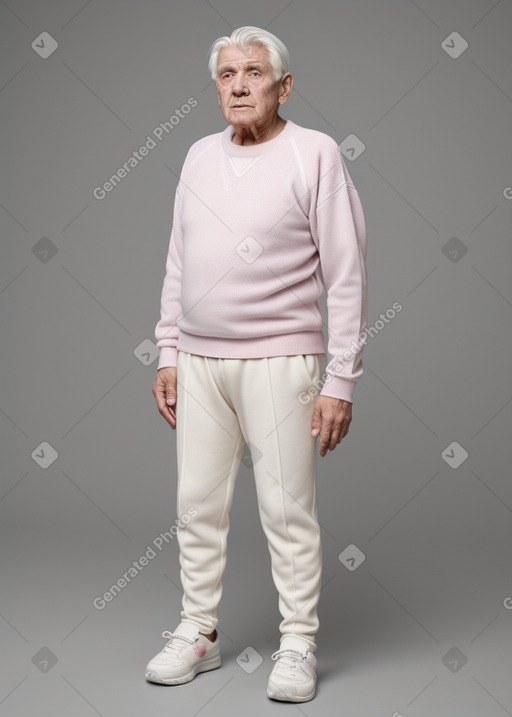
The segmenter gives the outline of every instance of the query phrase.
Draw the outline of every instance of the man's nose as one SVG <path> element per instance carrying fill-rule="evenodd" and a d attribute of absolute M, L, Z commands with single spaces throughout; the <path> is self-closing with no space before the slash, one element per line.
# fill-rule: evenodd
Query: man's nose
<path fill-rule="evenodd" d="M 245 83 L 245 79 L 243 75 L 237 74 L 234 79 L 232 89 L 234 94 L 238 95 L 245 94 L 247 90 Z"/>

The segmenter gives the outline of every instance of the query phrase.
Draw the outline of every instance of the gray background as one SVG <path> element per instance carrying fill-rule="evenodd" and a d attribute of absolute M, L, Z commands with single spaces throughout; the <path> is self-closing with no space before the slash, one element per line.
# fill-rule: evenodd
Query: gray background
<path fill-rule="evenodd" d="M 0 707 L 4 715 L 189 715 L 294 713 L 400 717 L 511 716 L 510 657 L 512 622 L 510 435 L 511 243 L 511 4 L 504 1 L 337 2 L 204 1 L 1 1 L 3 144 L 1 303 L 2 359 L 2 602 L 0 626 L 3 660 Z M 225 126 L 205 63 L 212 40 L 248 23 L 268 28 L 287 44 L 296 86 L 281 116 L 329 134 L 340 144 L 353 133 L 366 149 L 347 164 L 364 206 L 368 236 L 369 327 L 397 300 L 404 307 L 365 347 L 364 376 L 356 387 L 351 432 L 335 451 L 318 460 L 318 495 L 324 559 L 317 656 L 320 676 L 316 700 L 303 705 L 280 706 L 265 697 L 280 618 L 266 541 L 260 526 L 250 461 L 241 466 L 235 493 L 219 626 L 224 666 L 180 687 L 161 687 L 144 683 L 144 665 L 163 645 L 161 631 L 176 626 L 181 605 L 177 544 L 174 539 L 101 611 L 92 605 L 175 519 L 175 434 L 159 415 L 151 391 L 156 369 L 154 338 L 177 180 L 190 143 Z M 91 193 L 104 182 L 192 95 L 198 104 L 103 201 Z M 31 45 L 45 31 L 59 43 L 45 60 Z M 353 571 L 339 556 L 351 544 L 366 555 Z M 46 468 L 38 456 L 50 454 L 46 441 L 59 456 Z"/>

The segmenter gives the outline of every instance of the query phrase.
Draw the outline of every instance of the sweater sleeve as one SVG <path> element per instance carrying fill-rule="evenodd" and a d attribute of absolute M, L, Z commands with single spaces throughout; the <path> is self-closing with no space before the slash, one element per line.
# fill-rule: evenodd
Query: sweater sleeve
<path fill-rule="evenodd" d="M 180 181 L 176 189 L 174 202 L 173 221 L 166 263 L 166 272 L 161 293 L 160 318 L 155 328 L 156 345 L 160 350 L 159 362 L 157 369 L 168 367 L 177 366 L 177 347 L 179 332 L 177 321 L 182 316 L 181 301 L 182 246 L 181 210 L 182 206 L 182 190 Z"/>
<path fill-rule="evenodd" d="M 361 201 L 344 163 L 339 147 L 332 141 L 329 152 L 324 156 L 319 168 L 319 177 L 315 190 L 315 199 L 310 217 L 312 235 L 317 246 L 327 295 L 328 352 L 334 356 L 326 367 L 326 378 L 320 394 L 352 402 L 356 382 L 363 374 L 362 357 L 367 321 L 366 227 Z"/>

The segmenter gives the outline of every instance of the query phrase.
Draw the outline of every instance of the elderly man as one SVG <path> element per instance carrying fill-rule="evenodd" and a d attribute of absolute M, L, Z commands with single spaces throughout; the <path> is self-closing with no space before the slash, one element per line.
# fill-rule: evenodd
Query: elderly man
<path fill-rule="evenodd" d="M 355 382 L 362 376 L 362 336 L 366 328 L 366 233 L 362 205 L 336 142 L 323 132 L 301 127 L 277 114 L 293 90 L 287 49 L 279 39 L 263 29 L 247 26 L 215 41 L 210 49 L 209 68 L 216 83 L 218 101 L 228 127 L 194 142 L 185 159 L 175 196 L 173 221 L 161 301 L 161 317 L 154 330 L 160 355 L 153 391 L 161 415 L 177 433 L 177 509 L 188 520 L 178 533 L 183 597 L 181 619 L 173 632 L 163 632 L 168 644 L 146 665 L 146 680 L 172 686 L 188 682 L 198 673 L 221 666 L 217 610 L 221 595 L 233 491 L 245 444 L 252 457 L 260 518 L 270 551 L 272 575 L 279 597 L 281 645 L 271 658 L 276 661 L 268 681 L 268 698 L 301 703 L 314 697 L 316 686 L 315 636 L 319 626 L 317 607 L 320 595 L 322 553 L 316 501 L 316 437 L 321 457 L 334 450 L 349 429 Z M 327 288 L 328 350 L 334 356 L 320 382 L 320 356 L 325 353 L 322 316 L 317 301 L 323 292 Z"/>

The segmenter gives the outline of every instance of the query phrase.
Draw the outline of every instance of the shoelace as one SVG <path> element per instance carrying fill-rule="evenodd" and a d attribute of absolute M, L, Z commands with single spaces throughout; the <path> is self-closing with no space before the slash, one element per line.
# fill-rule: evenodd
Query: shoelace
<path fill-rule="evenodd" d="M 192 645 L 197 639 L 193 640 L 182 635 L 176 635 L 169 631 L 163 631 L 162 636 L 166 638 L 170 638 L 163 651 L 167 653 L 176 653 L 176 654 L 182 650 L 189 645 Z"/>
<path fill-rule="evenodd" d="M 289 648 L 276 651 L 272 655 L 272 660 L 280 659 L 280 664 L 297 671 L 299 665 L 299 661 L 303 660 L 307 660 L 307 650 L 306 655 L 294 649 Z"/>

